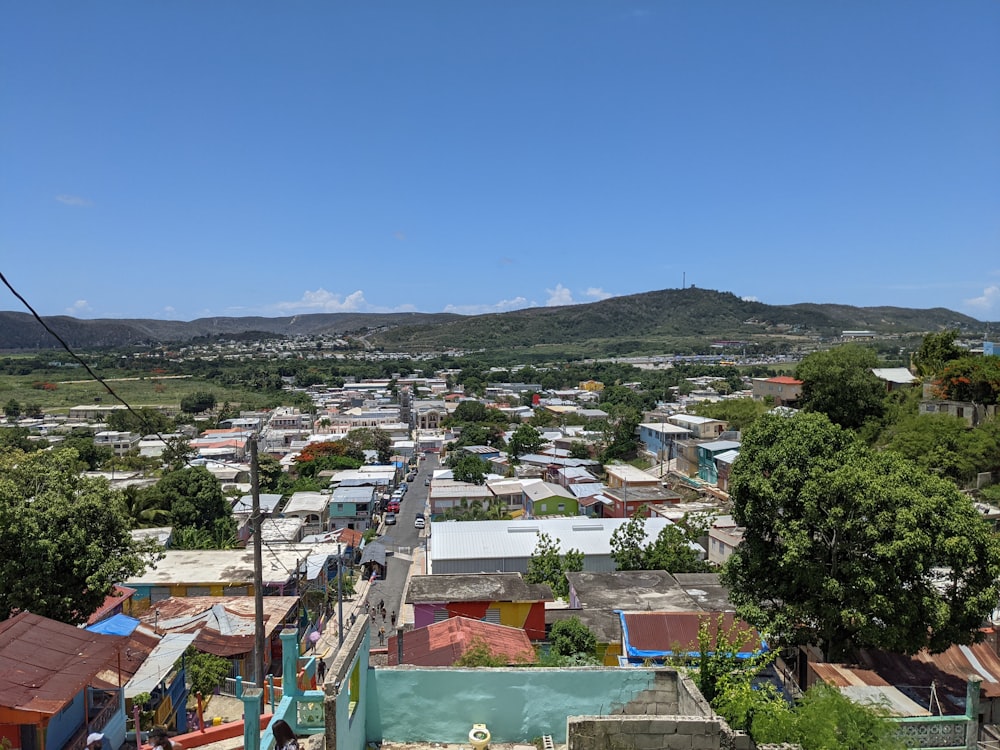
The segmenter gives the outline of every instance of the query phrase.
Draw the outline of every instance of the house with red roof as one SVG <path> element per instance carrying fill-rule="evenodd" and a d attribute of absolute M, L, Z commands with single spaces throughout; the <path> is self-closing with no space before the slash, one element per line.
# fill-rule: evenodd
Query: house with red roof
<path fill-rule="evenodd" d="M 803 381 L 789 376 L 778 376 L 767 378 L 752 378 L 752 397 L 756 400 L 763 400 L 772 399 L 774 406 L 795 406 L 802 394 Z"/>
<path fill-rule="evenodd" d="M 429 667 L 441 667 L 454 665 L 470 648 L 480 643 L 488 645 L 491 655 L 505 659 L 508 664 L 534 663 L 536 656 L 529 639 L 523 629 L 494 624 L 465 617 L 454 617 L 425 627 L 400 633 L 390 637 L 388 649 L 388 666 L 407 664 Z"/>

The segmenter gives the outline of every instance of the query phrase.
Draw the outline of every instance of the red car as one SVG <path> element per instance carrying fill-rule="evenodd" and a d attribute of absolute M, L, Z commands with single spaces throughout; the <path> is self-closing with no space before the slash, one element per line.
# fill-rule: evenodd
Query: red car
<path fill-rule="evenodd" d="M 387 512 L 399 513 L 400 509 L 400 504 L 398 500 L 391 500 L 387 506 Z"/>

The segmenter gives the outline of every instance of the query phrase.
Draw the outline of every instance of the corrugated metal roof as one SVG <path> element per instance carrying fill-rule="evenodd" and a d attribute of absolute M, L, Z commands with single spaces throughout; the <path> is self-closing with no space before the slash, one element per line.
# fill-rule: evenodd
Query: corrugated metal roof
<path fill-rule="evenodd" d="M 522 519 L 511 521 L 443 521 L 435 523 L 430 552 L 432 560 L 465 560 L 485 558 L 526 558 L 532 556 L 536 547 L 539 534 L 543 532 L 558 543 L 562 552 L 577 548 L 585 555 L 609 555 L 611 534 L 630 519 L 606 518 L 592 518 L 578 516 L 569 518 Z M 646 540 L 653 541 L 662 529 L 671 524 L 667 519 L 654 517 L 645 519 Z"/>
<path fill-rule="evenodd" d="M 125 698 L 129 699 L 141 693 L 152 693 L 160 682 L 169 675 L 174 666 L 181 658 L 185 651 L 196 639 L 196 633 L 166 634 L 161 641 L 149 654 L 137 671 L 124 687 Z"/>
<path fill-rule="evenodd" d="M 0 707 L 26 712 L 25 723 L 34 723 L 37 718 L 58 713 L 101 671 L 106 662 L 115 657 L 126 642 L 126 638 L 99 634 L 23 611 L 0 624 Z"/>
<path fill-rule="evenodd" d="M 757 632 L 746 623 L 737 619 L 732 612 L 653 612 L 629 613 L 621 612 L 625 652 L 631 658 L 661 658 L 668 655 L 699 653 L 698 632 L 702 622 L 706 623 L 712 638 L 713 649 L 720 630 L 724 634 L 740 632 L 746 634 L 739 644 L 739 657 L 746 658 L 767 648 Z"/>

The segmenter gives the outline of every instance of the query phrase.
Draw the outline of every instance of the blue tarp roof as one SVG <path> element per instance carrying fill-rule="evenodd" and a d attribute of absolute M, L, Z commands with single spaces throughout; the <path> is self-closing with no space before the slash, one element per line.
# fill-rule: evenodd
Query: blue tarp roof
<path fill-rule="evenodd" d="M 130 636 L 136 628 L 140 624 L 139 620 L 120 613 L 111 617 L 89 626 L 85 629 L 91 632 L 107 635 L 120 636 Z"/>

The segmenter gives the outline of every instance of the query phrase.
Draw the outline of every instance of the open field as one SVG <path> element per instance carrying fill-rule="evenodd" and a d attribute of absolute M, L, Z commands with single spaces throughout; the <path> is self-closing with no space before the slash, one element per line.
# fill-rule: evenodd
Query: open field
<path fill-rule="evenodd" d="M 96 403 L 110 405 L 119 403 L 99 382 L 84 379 L 87 373 L 80 368 L 43 376 L 37 373 L 26 376 L 0 375 L 0 406 L 14 398 L 22 407 L 28 404 L 37 404 L 48 413 L 67 413 L 71 407 Z M 228 388 L 190 376 L 151 376 L 147 374 L 123 375 L 107 379 L 111 388 L 134 408 L 145 407 L 164 407 L 177 410 L 183 398 L 197 391 L 213 392 L 219 405 L 229 401 L 232 405 L 260 402 L 260 394 L 241 388 Z M 56 387 L 50 390 L 34 387 L 41 381 Z"/>

